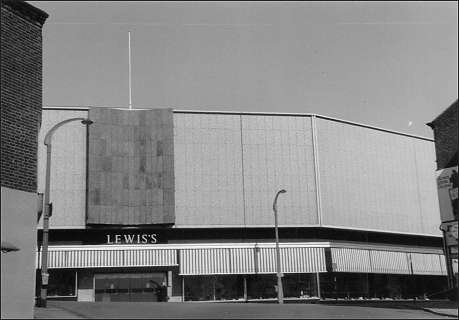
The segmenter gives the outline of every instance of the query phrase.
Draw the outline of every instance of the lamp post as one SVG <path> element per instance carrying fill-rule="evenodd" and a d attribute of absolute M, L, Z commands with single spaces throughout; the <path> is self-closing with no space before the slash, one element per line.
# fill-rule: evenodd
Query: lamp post
<path fill-rule="evenodd" d="M 42 276 L 40 298 L 38 306 L 46 308 L 47 304 L 47 296 L 48 278 L 49 278 L 47 262 L 48 254 L 48 245 L 49 223 L 49 219 L 50 205 L 49 201 L 50 195 L 50 179 L 51 157 L 51 141 L 53 133 L 64 124 L 75 121 L 80 121 L 87 126 L 93 123 L 91 120 L 84 118 L 70 118 L 59 123 L 52 127 L 45 136 L 44 143 L 47 148 L 47 154 L 46 171 L 45 184 L 44 201 L 45 203 L 43 211 L 43 237 L 42 241 L 41 272 Z"/>
<path fill-rule="evenodd" d="M 277 294 L 278 302 L 279 304 L 283 304 L 283 296 L 282 275 L 281 273 L 280 254 L 279 244 L 278 227 L 277 202 L 278 196 L 282 193 L 286 193 L 286 190 L 283 189 L 278 191 L 274 199 L 273 206 L 274 215 L 275 219 L 275 227 L 276 249 L 276 258 L 277 280 Z"/>

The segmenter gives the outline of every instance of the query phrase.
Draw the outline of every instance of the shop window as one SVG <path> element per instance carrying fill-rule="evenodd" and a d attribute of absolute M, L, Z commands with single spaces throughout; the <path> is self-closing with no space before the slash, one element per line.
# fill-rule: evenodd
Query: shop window
<path fill-rule="evenodd" d="M 284 297 L 301 298 L 307 299 L 318 298 L 316 274 L 286 274 L 283 278 L 283 285 Z"/>
<path fill-rule="evenodd" d="M 166 274 L 162 273 L 148 273 L 128 274 L 119 273 L 117 274 L 95 274 L 95 301 L 101 301 L 105 302 L 116 301 L 148 301 L 152 302 L 157 301 L 167 301 Z"/>
<path fill-rule="evenodd" d="M 446 277 L 442 276 L 414 275 L 378 274 L 337 273 L 332 274 L 320 274 L 321 284 L 321 292 L 322 298 L 343 299 L 373 299 L 382 300 L 417 299 L 424 299 L 433 294 L 444 291 L 447 287 Z"/>
<path fill-rule="evenodd" d="M 322 298 L 343 299 L 358 299 L 356 300 L 367 299 L 369 296 L 369 290 L 368 283 L 369 285 L 368 274 L 350 273 L 336 273 L 332 274 L 320 274 L 320 285 Z"/>
<path fill-rule="evenodd" d="M 48 270 L 49 275 L 47 296 L 52 297 L 76 297 L 76 272 L 71 270 L 55 269 Z"/>
<path fill-rule="evenodd" d="M 218 276 L 214 278 L 215 280 L 215 300 L 234 300 L 243 299 L 244 294 L 243 291 L 243 280 L 242 276 Z"/>
<path fill-rule="evenodd" d="M 277 284 L 277 280 L 276 275 L 251 275 L 247 277 L 247 293 L 248 299 L 263 299 L 276 298 L 277 296 L 276 288 Z"/>
<path fill-rule="evenodd" d="M 244 294 L 243 291 L 243 280 L 242 276 L 234 275 L 220 275 L 216 276 L 189 276 L 185 277 L 185 285 L 184 289 L 185 293 L 185 301 L 201 301 L 224 300 L 236 300 L 243 299 Z"/>

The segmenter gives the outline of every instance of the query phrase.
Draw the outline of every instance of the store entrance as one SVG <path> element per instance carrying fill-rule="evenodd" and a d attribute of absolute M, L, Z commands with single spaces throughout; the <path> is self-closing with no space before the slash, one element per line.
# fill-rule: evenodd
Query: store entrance
<path fill-rule="evenodd" d="M 95 301 L 107 302 L 116 301 L 148 301 L 152 302 L 157 301 L 166 301 L 164 296 L 166 285 L 166 273 L 114 273 L 110 274 L 95 274 Z"/>

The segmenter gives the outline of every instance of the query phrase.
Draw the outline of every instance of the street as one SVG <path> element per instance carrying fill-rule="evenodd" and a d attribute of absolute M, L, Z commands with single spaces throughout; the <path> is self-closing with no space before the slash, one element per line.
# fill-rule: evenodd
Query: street
<path fill-rule="evenodd" d="M 433 319 L 445 319 L 457 317 L 457 308 L 451 307 L 440 309 L 424 309 L 398 305 L 392 307 L 388 305 L 381 306 L 347 305 L 307 304 L 285 304 L 284 305 L 260 303 L 157 303 L 135 302 L 112 302 L 108 303 L 100 302 L 96 303 L 88 302 L 54 301 L 48 301 L 48 308 L 35 308 L 35 319 L 56 318 L 82 318 L 91 319 L 114 318 L 133 318 L 156 319 L 165 318 L 208 319 L 234 319 L 238 318 L 253 319 L 261 319 L 265 318 L 274 319 L 288 318 L 294 319 L 329 318 L 354 319 L 385 318 L 400 319 L 416 319 L 420 318 Z"/>

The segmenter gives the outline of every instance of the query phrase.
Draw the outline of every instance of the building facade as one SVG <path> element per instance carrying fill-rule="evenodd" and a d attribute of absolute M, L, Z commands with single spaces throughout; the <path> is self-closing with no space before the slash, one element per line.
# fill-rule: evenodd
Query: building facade
<path fill-rule="evenodd" d="M 49 259 L 50 276 L 49 295 L 58 299 L 72 299 L 82 301 L 145 301 L 254 300 L 275 298 L 276 292 L 273 198 L 280 189 L 288 190 L 278 198 L 280 248 L 285 298 L 306 299 L 329 298 L 362 299 L 404 298 L 425 297 L 447 287 L 445 259 L 443 255 L 435 174 L 435 153 L 433 140 L 312 114 L 286 114 L 186 111 L 168 109 L 44 108 L 39 157 L 39 189 L 43 190 L 45 162 L 44 134 L 55 124 L 68 118 L 87 117 L 94 122 L 88 129 L 78 123 L 65 125 L 54 133 L 51 176 L 51 201 L 53 205 L 50 236 Z M 37 268 L 42 264 L 38 253 Z"/>
<path fill-rule="evenodd" d="M 44 12 L 22 1 L 11 1 L 1 0 L 1 7 L 1 202 L 1 244 L 2 248 L 1 269 L 1 318 L 33 318 L 34 296 L 33 292 L 35 280 L 34 259 L 36 248 L 37 199 L 37 160 L 38 134 L 41 121 L 42 103 L 42 26 L 48 15 Z"/>
<path fill-rule="evenodd" d="M 434 135 L 436 153 L 437 171 L 437 183 L 441 220 L 442 223 L 441 228 L 443 232 L 444 240 L 444 249 L 447 260 L 448 277 L 449 287 L 453 289 L 454 294 L 457 300 L 457 286 L 458 278 L 453 269 L 453 261 L 458 258 L 458 213 L 459 215 L 458 192 L 459 183 L 458 174 L 458 103 L 457 100 L 427 125 L 433 129 Z"/>

